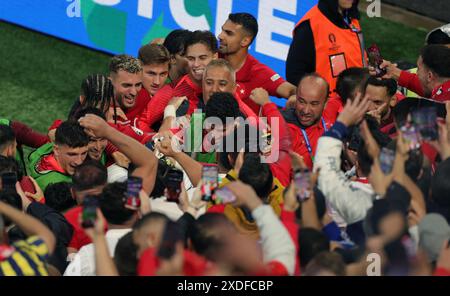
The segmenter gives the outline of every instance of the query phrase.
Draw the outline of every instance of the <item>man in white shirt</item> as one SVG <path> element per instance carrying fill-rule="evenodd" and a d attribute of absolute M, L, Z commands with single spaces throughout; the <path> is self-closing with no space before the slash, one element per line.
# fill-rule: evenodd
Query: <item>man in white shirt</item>
<path fill-rule="evenodd" d="M 119 239 L 130 231 L 132 227 L 138 219 L 138 215 L 139 211 L 130 209 L 125 206 L 124 199 L 127 187 L 126 182 L 122 183 L 116 183 L 108 184 L 104 189 L 102 193 L 99 197 L 99 206 L 108 224 L 108 230 L 106 233 L 106 240 L 111 257 L 113 256 L 115 248 Z M 93 243 L 91 243 L 81 248 L 67 268 L 64 274 L 66 276 L 91 276 L 95 275 L 95 256 Z"/>

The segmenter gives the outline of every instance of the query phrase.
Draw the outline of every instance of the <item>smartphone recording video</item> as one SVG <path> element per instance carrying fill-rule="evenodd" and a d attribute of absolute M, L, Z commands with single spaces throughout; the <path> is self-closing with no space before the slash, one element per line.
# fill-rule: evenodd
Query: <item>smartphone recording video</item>
<path fill-rule="evenodd" d="M 84 228 L 90 228 L 94 227 L 95 222 L 97 218 L 98 198 L 94 196 L 86 196 L 83 201 L 82 218 L 82 225 L 80 225 Z"/>
<path fill-rule="evenodd" d="M 176 249 L 177 242 L 183 241 L 183 237 L 181 232 L 177 223 L 172 221 L 168 221 L 165 226 L 162 240 L 157 253 L 158 257 L 166 260 L 172 258 L 175 253 Z"/>
<path fill-rule="evenodd" d="M 369 61 L 369 65 L 375 68 L 376 73 L 375 77 L 381 77 L 385 75 L 386 73 L 386 69 L 379 68 L 381 67 L 379 66 L 383 63 L 383 59 L 382 57 L 379 49 L 377 45 L 373 44 L 374 45 L 370 46 L 367 50 Z"/>
<path fill-rule="evenodd" d="M 400 128 L 401 132 L 402 132 L 403 138 L 408 145 L 408 146 L 410 150 L 415 150 L 419 149 L 421 145 L 420 142 L 420 135 L 419 133 L 414 126 L 410 124 L 406 124 Z"/>
<path fill-rule="evenodd" d="M 183 180 L 183 172 L 177 169 L 173 168 L 171 168 L 167 173 L 166 178 L 165 176 L 166 190 L 166 195 L 167 201 L 179 203 L 179 197 L 181 192 L 181 188 Z"/>
<path fill-rule="evenodd" d="M 210 202 L 216 189 L 218 186 L 218 169 L 217 165 L 205 164 L 204 163 L 202 170 L 202 187 L 201 185 L 202 200 Z"/>
<path fill-rule="evenodd" d="M 425 107 L 418 109 L 411 112 L 411 116 L 413 124 L 420 134 L 421 138 L 426 141 L 433 141 L 438 139 L 437 113 L 437 109 L 434 107 Z"/>
<path fill-rule="evenodd" d="M 236 197 L 232 192 L 231 190 L 226 187 L 222 187 L 224 188 L 217 189 L 215 192 L 213 200 L 214 204 L 228 204 L 232 203 L 236 201 Z"/>
<path fill-rule="evenodd" d="M 311 188 L 310 184 L 311 180 L 311 173 L 309 170 L 305 169 L 303 170 L 297 170 L 294 175 L 294 182 L 296 195 L 298 202 L 302 202 L 310 198 L 310 194 Z"/>
<path fill-rule="evenodd" d="M 125 207 L 132 210 L 137 210 L 140 208 L 141 202 L 139 196 L 139 194 L 142 188 L 142 178 L 133 176 L 128 177 L 127 185 L 126 198 L 127 198 L 126 202 Z"/>
<path fill-rule="evenodd" d="M 395 157 L 395 152 L 392 150 L 385 147 L 383 147 L 380 153 L 379 159 L 380 161 L 381 170 L 382 170 L 384 174 L 389 174 L 392 170 L 393 165 Z"/>

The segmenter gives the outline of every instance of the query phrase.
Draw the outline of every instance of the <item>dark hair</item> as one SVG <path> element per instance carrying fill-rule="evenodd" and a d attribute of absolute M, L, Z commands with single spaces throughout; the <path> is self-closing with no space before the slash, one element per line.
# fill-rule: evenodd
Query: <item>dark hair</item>
<path fill-rule="evenodd" d="M 257 196 L 264 200 L 269 196 L 272 189 L 273 181 L 273 176 L 270 167 L 267 163 L 263 163 L 261 157 L 258 153 L 247 153 L 244 157 L 244 161 L 239 173 L 239 178 L 242 182 L 251 186 L 256 192 Z"/>
<path fill-rule="evenodd" d="M 378 122 L 373 117 L 369 115 L 365 115 L 365 119 L 368 125 L 370 131 L 375 140 L 378 144 L 380 148 L 387 146 L 391 141 L 388 135 L 385 134 L 380 131 Z M 373 158 L 369 155 L 365 146 L 365 142 L 361 136 L 360 143 L 358 148 L 357 153 L 358 164 L 362 172 L 365 176 L 369 175 L 373 162 Z M 360 127 L 355 127 L 358 128 Z"/>
<path fill-rule="evenodd" d="M 238 103 L 233 94 L 226 92 L 217 92 L 212 94 L 206 105 L 205 110 L 205 118 L 214 117 L 219 118 L 224 125 L 226 122 L 226 118 L 235 118 L 240 116 L 241 114 Z"/>
<path fill-rule="evenodd" d="M 157 212 L 151 212 L 146 214 L 142 217 L 142 218 L 137 221 L 136 222 L 133 226 L 133 230 L 139 230 L 146 226 L 147 225 L 155 221 L 161 221 L 165 223 L 169 221 L 169 218 L 164 214 Z"/>
<path fill-rule="evenodd" d="M 184 45 L 187 38 L 192 32 L 188 30 L 182 29 L 178 29 L 171 31 L 166 37 L 163 44 L 168 51 L 171 55 L 179 54 L 180 55 L 184 55 L 184 51 L 185 49 Z"/>
<path fill-rule="evenodd" d="M 55 144 L 62 145 L 66 145 L 72 148 L 76 148 L 83 147 L 87 146 L 89 142 L 89 136 L 85 133 L 83 128 L 76 122 L 72 121 L 65 121 L 56 129 L 55 140 Z"/>
<path fill-rule="evenodd" d="M 138 55 L 138 59 L 145 65 L 160 64 L 169 63 L 170 59 L 170 54 L 167 49 L 163 45 L 159 44 L 149 44 L 142 46 L 139 50 Z"/>
<path fill-rule="evenodd" d="M 219 153 L 218 158 L 218 163 L 223 167 L 228 170 L 233 169 L 233 165 L 229 161 L 228 157 L 235 161 L 240 151 L 243 151 L 245 154 L 249 152 L 261 152 L 261 143 L 267 140 L 262 137 L 262 132 L 255 127 L 249 124 L 240 124 L 237 126 L 235 126 L 234 130 L 229 134 L 224 137 L 219 144 L 219 149 L 216 151 Z M 243 121 L 243 118 L 238 118 L 238 121 Z"/>
<path fill-rule="evenodd" d="M 243 29 L 252 37 L 252 41 L 254 40 L 257 35 L 258 31 L 258 24 L 256 18 L 252 15 L 248 13 L 233 13 L 229 14 L 228 19 L 232 22 L 236 24 L 242 25 Z"/>
<path fill-rule="evenodd" d="M 346 276 L 346 266 L 341 255 L 337 253 L 328 251 L 324 251 L 316 255 L 308 264 L 305 271 L 304 275 L 309 276 L 313 276 L 317 275 L 322 271 L 327 271 L 331 272 L 337 276 Z"/>
<path fill-rule="evenodd" d="M 107 185 L 103 190 L 102 194 L 99 197 L 99 202 L 101 210 L 104 216 L 108 223 L 117 225 L 121 225 L 127 222 L 135 215 L 136 211 L 129 209 L 125 207 L 126 202 L 126 198 L 127 182 L 116 182 Z"/>
<path fill-rule="evenodd" d="M 22 211 L 22 200 L 20 196 L 13 190 L 0 190 L 0 201 L 1 201 L 21 211 Z M 10 226 L 13 222 L 5 215 L 3 215 L 4 219 L 4 223 L 6 227 Z"/>
<path fill-rule="evenodd" d="M 433 202 L 437 205 L 441 207 L 449 208 L 450 206 L 450 158 L 447 159 L 440 163 L 437 167 L 434 175 L 431 181 L 431 194 Z"/>
<path fill-rule="evenodd" d="M 421 49 L 421 55 L 424 65 L 439 76 L 447 78 L 450 77 L 450 48 L 443 45 L 439 45 L 431 44 L 433 45 L 428 45 Z"/>
<path fill-rule="evenodd" d="M 138 258 L 137 260 L 138 247 L 133 240 L 133 233 L 134 232 L 130 231 L 118 240 L 114 253 L 114 262 L 117 268 L 118 272 L 120 276 L 136 276 L 137 274 Z"/>
<path fill-rule="evenodd" d="M 368 69 L 364 68 L 353 67 L 345 70 L 340 73 L 337 79 L 336 86 L 336 91 L 345 105 L 347 99 L 352 98 L 355 92 L 359 88 L 363 93 L 365 89 L 365 85 L 367 80 L 370 76 Z"/>
<path fill-rule="evenodd" d="M 298 237 L 300 249 L 298 254 L 300 259 L 300 263 L 302 267 L 306 266 L 317 254 L 323 251 L 329 251 L 330 247 L 330 243 L 326 235 L 321 231 L 311 228 L 303 228 L 299 230 L 299 235 Z"/>
<path fill-rule="evenodd" d="M 212 262 L 218 261 L 217 254 L 221 251 L 225 244 L 222 232 L 223 227 L 229 227 L 234 228 L 234 226 L 223 214 L 217 213 L 206 213 L 198 218 L 193 226 L 193 230 L 190 235 L 194 251 Z"/>
<path fill-rule="evenodd" d="M 15 137 L 14 130 L 8 125 L 6 125 L 0 124 L 0 151 L 2 151 L 8 145 L 12 144 L 15 140 L 16 139 Z"/>
<path fill-rule="evenodd" d="M 440 28 L 436 28 L 429 33 L 426 38 L 426 42 L 428 45 L 433 44 L 439 44 L 443 45 L 450 44 L 450 35 L 442 31 Z"/>
<path fill-rule="evenodd" d="M 91 160 L 86 160 L 85 162 L 75 168 L 74 176 L 72 176 L 73 188 L 77 192 L 92 189 L 96 187 L 106 185 L 107 181 L 107 171 L 106 167 L 97 161 Z"/>
<path fill-rule="evenodd" d="M 15 158 L 11 157 L 7 157 L 0 155 L 0 175 L 4 173 L 10 173 L 15 172 L 18 176 L 18 180 L 20 180 L 22 176 L 21 176 L 19 168 L 19 165 Z"/>
<path fill-rule="evenodd" d="M 100 109 L 93 107 L 87 107 L 77 111 L 74 116 L 74 120 L 78 121 L 77 120 L 87 115 L 88 114 L 92 114 L 96 115 L 100 117 L 106 121 L 106 118 L 105 113 L 103 113 Z"/>
<path fill-rule="evenodd" d="M 84 102 L 80 106 L 79 108 L 71 110 L 73 112 L 69 114 L 69 118 L 73 118 L 78 110 L 82 108 L 87 108 L 89 107 L 98 108 L 103 112 L 101 113 L 106 113 L 111 105 L 113 104 L 114 94 L 113 86 L 111 81 L 107 76 L 100 74 L 94 74 L 90 75 L 82 81 L 81 88 L 81 93 L 85 98 Z"/>
<path fill-rule="evenodd" d="M 44 194 L 46 202 L 46 205 L 55 210 L 59 212 L 64 212 L 76 205 L 76 200 L 72 197 L 71 190 L 71 184 L 67 182 L 60 182 L 54 183 L 48 185 L 45 190 Z"/>
<path fill-rule="evenodd" d="M 389 79 L 377 78 L 373 76 L 370 76 L 367 81 L 367 85 L 370 85 L 378 87 L 382 87 L 386 88 L 387 93 L 390 97 L 394 96 L 397 91 L 397 83 L 393 78 Z"/>
<path fill-rule="evenodd" d="M 188 47 L 199 43 L 204 45 L 213 53 L 217 53 L 218 49 L 217 42 L 217 40 L 213 33 L 209 31 L 208 31 L 197 30 L 188 35 L 185 41 L 185 43 L 184 48 L 185 54 Z"/>

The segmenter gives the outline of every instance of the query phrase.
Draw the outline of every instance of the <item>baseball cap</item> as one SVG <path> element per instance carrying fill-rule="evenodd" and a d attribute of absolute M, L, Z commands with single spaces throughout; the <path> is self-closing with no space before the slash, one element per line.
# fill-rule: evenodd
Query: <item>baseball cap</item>
<path fill-rule="evenodd" d="M 441 251 L 442 246 L 443 242 L 450 239 L 450 227 L 445 219 L 441 214 L 431 213 L 426 215 L 418 225 L 419 229 L 419 245 L 426 253 L 430 261 L 436 261 Z"/>

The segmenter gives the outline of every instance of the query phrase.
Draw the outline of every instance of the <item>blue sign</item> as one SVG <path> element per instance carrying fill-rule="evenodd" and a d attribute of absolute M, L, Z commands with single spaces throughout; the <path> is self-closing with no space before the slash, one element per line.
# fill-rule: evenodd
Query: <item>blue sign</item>
<path fill-rule="evenodd" d="M 161 0 L 22 0 L 18 1 L 6 0 L 0 3 L 0 19 L 57 37 L 68 41 L 113 54 L 126 53 L 136 56 L 140 46 L 158 37 L 165 37 L 172 29 L 181 28 L 193 30 L 211 30 L 216 36 L 221 32 L 221 27 L 231 12 L 247 12 L 252 14 L 257 18 L 259 26 L 259 33 L 250 49 L 251 54 L 285 78 L 285 62 L 292 36 L 293 27 L 311 7 L 316 4 L 318 0 Z"/>

